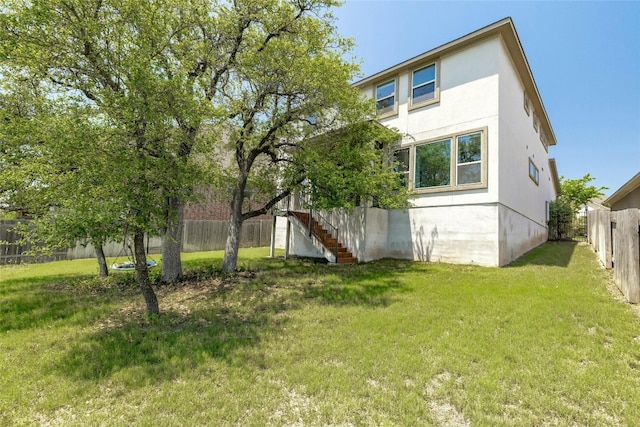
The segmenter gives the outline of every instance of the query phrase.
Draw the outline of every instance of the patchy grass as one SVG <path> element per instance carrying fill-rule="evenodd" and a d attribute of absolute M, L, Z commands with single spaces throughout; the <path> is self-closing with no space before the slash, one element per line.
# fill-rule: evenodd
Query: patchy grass
<path fill-rule="evenodd" d="M 362 265 L 335 267 L 302 260 L 266 259 L 267 249 L 241 250 L 240 272 L 230 275 L 220 274 L 221 252 L 185 255 L 187 278 L 182 284 L 157 288 L 162 317 L 146 318 L 143 303 L 129 274 L 117 275 L 103 282 L 88 275 L 97 271 L 93 260 L 0 269 L 0 425 L 121 425 L 126 424 L 199 425 L 631 425 L 640 417 L 640 318 L 607 291 L 608 273 L 600 269 L 588 247 L 564 243 L 543 245 L 509 267 L 501 269 L 385 260 Z"/>

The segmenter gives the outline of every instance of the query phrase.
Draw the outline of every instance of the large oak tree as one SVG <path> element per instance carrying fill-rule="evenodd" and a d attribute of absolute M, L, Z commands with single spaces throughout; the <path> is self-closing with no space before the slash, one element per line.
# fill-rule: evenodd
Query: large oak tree
<path fill-rule="evenodd" d="M 144 234 L 156 232 L 160 229 L 175 231 L 172 222 L 179 218 L 180 206 L 190 194 L 194 169 L 189 162 L 204 104 L 195 101 L 193 87 L 202 56 L 194 40 L 201 9 L 195 3 L 187 1 L 152 2 L 133 0 L 111 1 L 37 0 L 33 1 L 8 1 L 3 4 L 0 33 L 2 63 L 5 68 L 27 73 L 55 88 L 55 100 L 61 103 L 79 102 L 94 110 L 93 123 L 105 131 L 93 145 L 95 155 L 83 168 L 95 175 L 96 170 L 103 171 L 101 187 L 111 194 L 109 200 L 120 208 L 122 232 L 133 237 L 138 281 L 150 313 L 159 313 L 157 300 L 149 282 L 144 245 Z"/>

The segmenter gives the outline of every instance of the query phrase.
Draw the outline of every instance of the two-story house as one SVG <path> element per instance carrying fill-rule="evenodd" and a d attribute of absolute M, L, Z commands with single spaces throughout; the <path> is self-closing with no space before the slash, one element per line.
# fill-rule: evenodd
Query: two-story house
<path fill-rule="evenodd" d="M 385 210 L 374 208 L 359 208 L 349 214 L 331 214 L 339 235 L 338 240 L 361 262 L 385 257 L 457 263 L 470 263 L 488 266 L 503 266 L 547 240 L 548 206 L 560 192 L 555 162 L 547 156 L 549 147 L 556 144 L 555 136 L 512 20 L 507 18 L 363 79 L 354 84 L 364 95 L 375 100 L 378 120 L 381 124 L 397 129 L 404 135 L 395 152 L 407 185 L 415 192 L 411 208 L 403 210 Z M 306 237 L 304 231 L 293 228 L 285 245 L 284 219 L 280 219 L 279 245 L 297 255 L 318 256 L 327 251 Z"/>

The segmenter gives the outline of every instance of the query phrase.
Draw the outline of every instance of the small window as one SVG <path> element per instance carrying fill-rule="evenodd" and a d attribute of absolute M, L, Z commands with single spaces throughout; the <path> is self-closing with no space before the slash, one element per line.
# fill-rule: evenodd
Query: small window
<path fill-rule="evenodd" d="M 533 126 L 535 131 L 538 132 L 539 128 L 539 121 L 534 111 L 533 116 Z"/>
<path fill-rule="evenodd" d="M 427 102 L 436 98 L 436 65 L 435 63 L 414 71 L 412 73 L 411 104 L 415 105 Z"/>
<path fill-rule="evenodd" d="M 415 188 L 423 188 L 447 186 L 451 185 L 451 139 L 445 139 L 445 140 L 433 142 L 416 146 L 415 157 Z"/>
<path fill-rule="evenodd" d="M 539 171 L 537 167 L 530 158 L 529 160 L 529 174 L 530 178 L 534 181 L 536 185 L 539 185 Z"/>
<path fill-rule="evenodd" d="M 410 155 L 409 148 L 405 148 L 394 151 L 393 160 L 395 164 L 394 169 L 399 175 L 403 185 L 408 186 L 409 180 L 409 157 Z"/>
<path fill-rule="evenodd" d="M 396 88 L 396 83 L 395 79 L 381 84 L 376 87 L 376 110 L 379 115 L 382 115 L 394 112 L 395 110 Z"/>
<path fill-rule="evenodd" d="M 465 135 L 457 137 L 457 185 L 472 184 L 482 183 L 482 172 L 481 167 L 482 159 L 481 132 Z"/>
<path fill-rule="evenodd" d="M 529 114 L 530 116 L 530 102 L 528 97 L 526 94 L 526 92 L 523 93 L 524 102 L 523 100 L 524 105 L 524 109 L 528 116 Z"/>

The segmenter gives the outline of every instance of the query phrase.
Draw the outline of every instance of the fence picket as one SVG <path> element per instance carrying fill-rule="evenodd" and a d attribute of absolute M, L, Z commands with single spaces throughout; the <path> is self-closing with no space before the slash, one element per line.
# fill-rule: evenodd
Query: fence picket
<path fill-rule="evenodd" d="M 599 259 L 606 268 L 613 268 L 614 281 L 629 303 L 640 303 L 640 209 L 628 209 L 626 210 L 612 212 L 601 210 L 592 213 L 588 216 L 590 233 L 589 241 L 597 253 Z"/>
<path fill-rule="evenodd" d="M 29 245 L 18 244 L 19 236 L 12 229 L 18 221 L 10 221 L 2 220 L 0 224 L 0 264 L 16 264 L 26 262 L 42 262 L 67 259 L 94 258 L 95 254 L 94 248 L 90 245 L 79 243 L 73 248 L 57 251 L 51 256 L 36 258 L 23 254 L 33 248 Z M 186 220 L 183 235 L 183 252 L 190 252 L 220 250 L 225 248 L 228 226 L 228 221 L 206 221 Z M 271 219 L 244 221 L 241 238 L 241 247 L 250 247 L 269 246 L 271 239 Z M 106 256 L 111 257 L 120 256 L 122 249 L 122 243 L 108 243 L 104 248 Z M 152 236 L 149 241 L 149 253 L 161 253 L 161 238 Z"/>

